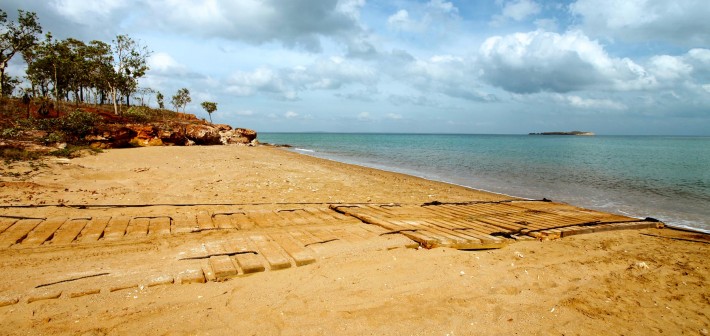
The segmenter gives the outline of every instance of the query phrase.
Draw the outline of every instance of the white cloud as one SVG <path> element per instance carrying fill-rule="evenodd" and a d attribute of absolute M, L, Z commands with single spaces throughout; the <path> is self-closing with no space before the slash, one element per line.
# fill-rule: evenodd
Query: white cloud
<path fill-rule="evenodd" d="M 147 64 L 150 68 L 150 71 L 156 71 L 161 73 L 165 73 L 176 72 L 182 73 L 186 71 L 186 66 L 179 63 L 170 55 L 164 52 L 156 52 L 150 56 L 147 60 Z"/>
<path fill-rule="evenodd" d="M 634 90 L 656 86 L 656 80 L 646 72 L 644 68 L 627 58 L 614 58 L 609 56 L 602 45 L 590 39 L 581 31 L 572 31 L 562 34 L 540 31 L 529 32 L 489 38 L 481 45 L 479 62 L 483 69 L 483 78 L 494 85 L 515 93 L 531 93 L 543 91 L 564 92 L 594 88 L 599 89 Z"/>
<path fill-rule="evenodd" d="M 322 46 L 321 37 L 339 38 L 345 35 L 358 33 L 361 29 L 358 21 L 360 8 L 364 4 L 360 1 L 350 1 L 324 0 L 320 1 L 298 0 L 281 1 L 277 0 L 264 0 L 222 1 L 212 0 L 196 2 L 191 0 L 153 0 L 145 3 L 151 10 L 144 18 L 143 24 L 153 27 L 157 26 L 172 30 L 177 30 L 181 33 L 191 35 L 228 38 L 258 44 L 276 41 L 290 47 L 300 47 L 310 51 L 320 51 Z"/>
<path fill-rule="evenodd" d="M 426 94 L 439 93 L 454 98 L 458 98 L 472 101 L 485 102 L 495 101 L 497 98 L 493 95 L 482 91 L 478 82 L 478 72 L 472 60 L 452 55 L 435 55 L 427 59 L 411 60 L 401 68 L 390 69 L 393 78 L 399 78 L 402 82 L 415 88 Z M 396 96 L 390 96 L 390 101 L 396 104 L 403 100 Z M 415 102 L 410 99 L 410 103 Z"/>
<path fill-rule="evenodd" d="M 299 114 L 293 111 L 287 111 L 284 115 L 285 118 L 290 119 L 296 118 L 299 117 Z"/>
<path fill-rule="evenodd" d="M 448 21 L 459 18 L 458 14 L 459 9 L 450 2 L 439 0 L 431 0 L 423 6 L 414 6 L 409 10 L 405 9 L 401 9 L 388 17 L 387 21 L 388 27 L 394 30 L 400 31 L 421 33 L 426 31 L 431 28 L 438 29 L 447 25 Z"/>
<path fill-rule="evenodd" d="M 409 17 L 409 12 L 403 9 L 398 11 L 394 14 L 389 17 L 387 21 L 388 25 L 394 29 L 401 30 L 411 30 L 415 25 Z"/>
<path fill-rule="evenodd" d="M 92 24 L 100 23 L 108 17 L 118 9 L 125 8 L 130 5 L 127 1 L 117 0 L 96 0 L 92 1 L 76 0 L 53 0 L 50 4 L 58 13 L 77 23 Z"/>
<path fill-rule="evenodd" d="M 540 11 L 540 7 L 535 1 L 527 0 L 517 0 L 515 1 L 507 2 L 503 8 L 502 13 L 503 17 L 512 19 L 516 21 L 521 21 L 525 19 L 530 16 L 538 14 Z"/>
<path fill-rule="evenodd" d="M 458 14 L 459 11 L 457 7 L 454 6 L 452 2 L 449 2 L 441 0 L 431 0 L 427 3 L 427 7 L 435 10 L 445 14 L 453 15 Z"/>
<path fill-rule="evenodd" d="M 368 122 L 373 121 L 373 120 L 369 112 L 362 112 L 357 115 L 357 120 L 365 122 Z"/>
<path fill-rule="evenodd" d="M 658 79 L 667 80 L 673 80 L 685 77 L 691 73 L 693 69 L 690 65 L 686 64 L 681 58 L 667 55 L 662 55 L 658 56 L 655 56 L 650 59 L 650 70 Z"/>
<path fill-rule="evenodd" d="M 684 45 L 710 45 L 710 19 L 710 6 L 706 1 L 688 0 L 676 0 L 672 1 L 656 0 L 629 0 L 625 1 L 607 0 L 579 0 L 569 6 L 571 13 L 580 16 L 583 20 L 583 28 L 591 34 L 645 43 L 650 40 L 664 40 L 668 42 Z"/>
<path fill-rule="evenodd" d="M 553 96 L 556 101 L 566 104 L 572 107 L 584 109 L 618 110 L 625 110 L 629 108 L 625 104 L 607 99 L 601 99 L 585 98 L 575 95 L 563 95 L 557 94 Z"/>
<path fill-rule="evenodd" d="M 403 116 L 401 114 L 395 113 L 388 113 L 386 116 L 387 119 L 395 120 L 399 120 L 403 119 Z"/>
<path fill-rule="evenodd" d="M 351 61 L 340 57 L 333 57 L 326 59 L 320 59 L 307 66 L 298 66 L 288 69 L 274 69 L 263 67 L 250 72 L 237 71 L 227 81 L 226 91 L 238 96 L 251 96 L 261 93 L 271 94 L 286 100 L 299 100 L 299 92 L 309 90 L 336 90 L 344 86 L 360 84 L 367 86 L 373 86 L 378 80 L 377 71 L 369 65 L 355 61 Z"/>

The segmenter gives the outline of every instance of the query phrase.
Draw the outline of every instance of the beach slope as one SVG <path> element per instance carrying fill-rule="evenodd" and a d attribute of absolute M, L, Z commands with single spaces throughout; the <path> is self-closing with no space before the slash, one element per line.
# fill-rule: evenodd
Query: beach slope
<path fill-rule="evenodd" d="M 102 154 L 69 160 L 4 163 L 0 166 L 1 237 L 0 256 L 4 274 L 0 279 L 0 334 L 88 334 L 226 335 L 241 334 L 276 335 L 376 334 L 380 335 L 551 334 L 707 334 L 710 329 L 710 293 L 707 289 L 709 250 L 706 236 L 665 229 L 624 230 L 578 235 L 562 239 L 518 241 L 493 250 L 464 251 L 447 248 L 421 249 L 399 234 L 386 233 L 345 215 L 322 213 L 331 204 L 420 204 L 432 202 L 498 202 L 518 199 L 404 175 L 338 163 L 267 147 L 220 146 L 216 147 L 157 147 L 109 150 Z M 249 268 L 256 255 L 272 256 L 273 242 L 289 225 L 297 225 L 294 230 L 313 237 L 290 236 L 289 243 L 312 239 L 310 243 L 288 245 L 306 254 L 282 254 L 285 264 L 269 258 L 265 269 Z M 118 231 L 110 220 L 95 237 L 88 230 L 110 216 L 131 219 Z M 267 216 L 259 230 L 232 219 L 243 214 Z M 32 225 L 34 218 L 47 219 L 28 236 L 23 236 L 19 224 Z M 176 225 L 180 216 L 197 213 L 193 227 Z M 341 228 L 308 219 L 325 217 L 351 225 Z M 249 250 L 232 251 L 228 245 L 246 239 Z M 202 227 L 200 214 L 211 214 L 212 227 Z M 328 239 L 323 234 L 337 231 L 349 239 Z M 71 218 L 77 225 L 50 221 Z M 205 273 L 198 281 L 192 277 L 192 271 Z M 207 273 L 224 269 L 225 275 Z M 66 229 L 52 232 L 52 225 Z M 223 269 L 222 261 L 233 260 Z"/>

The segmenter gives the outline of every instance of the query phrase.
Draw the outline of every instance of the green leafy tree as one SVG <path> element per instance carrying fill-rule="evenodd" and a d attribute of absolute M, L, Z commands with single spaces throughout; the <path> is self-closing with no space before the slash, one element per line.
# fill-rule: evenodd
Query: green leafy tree
<path fill-rule="evenodd" d="M 108 87 L 110 92 L 115 114 L 119 114 L 118 101 L 119 93 L 129 95 L 134 91 L 137 86 L 137 79 L 143 77 L 149 68 L 146 61 L 151 52 L 143 45 L 135 41 L 126 35 L 118 35 L 114 41 L 111 50 L 112 54 L 111 63 L 110 71 L 104 74 L 104 78 Z"/>
<path fill-rule="evenodd" d="M 160 109 L 164 109 L 164 95 L 160 92 L 158 91 L 156 95 L 156 99 L 159 107 Z"/>
<path fill-rule="evenodd" d="M 212 124 L 211 114 L 215 111 L 217 110 L 217 104 L 218 103 L 205 101 L 206 102 L 202 102 L 201 105 L 205 110 L 208 114 L 210 119 L 210 123 Z"/>
<path fill-rule="evenodd" d="M 176 112 L 179 112 L 180 107 L 181 108 L 183 109 L 183 114 L 185 111 L 186 105 L 190 103 L 191 101 L 190 93 L 188 89 L 186 88 L 182 88 L 177 91 L 177 93 L 172 98 L 171 103 L 175 108 Z"/>
<path fill-rule="evenodd" d="M 0 91 L 4 96 L 5 92 L 3 88 L 5 76 L 5 71 L 9 62 L 17 53 L 21 53 L 35 45 L 42 30 L 37 17 L 36 13 L 18 10 L 18 18 L 17 23 L 13 22 L 8 22 L 6 13 L 0 8 Z"/>

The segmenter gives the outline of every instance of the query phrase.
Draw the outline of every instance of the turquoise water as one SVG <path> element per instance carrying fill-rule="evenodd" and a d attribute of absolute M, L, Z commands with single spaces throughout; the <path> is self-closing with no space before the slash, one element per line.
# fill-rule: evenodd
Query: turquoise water
<path fill-rule="evenodd" d="M 282 133 L 259 133 L 259 141 L 275 144 L 291 144 L 300 153 L 361 165 L 409 174 L 514 196 L 536 199 L 546 198 L 585 207 L 639 217 L 654 217 L 672 225 L 689 227 L 710 231 L 710 137 L 628 136 L 596 136 L 590 137 L 568 136 L 488 135 L 380 134 Z"/>

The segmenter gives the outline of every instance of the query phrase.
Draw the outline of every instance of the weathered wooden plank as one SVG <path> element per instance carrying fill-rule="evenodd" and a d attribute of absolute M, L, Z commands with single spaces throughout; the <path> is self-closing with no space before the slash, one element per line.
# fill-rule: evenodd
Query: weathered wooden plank
<path fill-rule="evenodd" d="M 322 241 L 321 239 L 307 231 L 301 230 L 290 230 L 289 232 L 293 238 L 297 241 L 303 246 L 308 246 Z"/>
<path fill-rule="evenodd" d="M 265 228 L 283 226 L 281 217 L 277 216 L 271 211 L 251 211 L 246 215 L 255 228 Z"/>
<path fill-rule="evenodd" d="M 67 221 L 67 217 L 52 217 L 39 224 L 35 229 L 28 233 L 27 238 L 20 243 L 25 246 L 37 246 L 43 244 L 47 240 L 54 235 L 55 231 L 63 224 Z"/>
<path fill-rule="evenodd" d="M 15 223 L 18 219 L 16 218 L 0 217 L 0 235 L 7 229 Z"/>
<path fill-rule="evenodd" d="M 0 235 L 0 248 L 7 248 L 11 246 L 19 243 L 25 239 L 29 233 L 31 231 L 41 223 L 45 220 L 42 219 L 20 219 L 7 229 Z"/>
<path fill-rule="evenodd" d="M 171 217 L 156 217 L 150 219 L 148 231 L 148 235 L 152 236 L 159 235 L 169 235 L 170 233 L 171 221 Z"/>
<path fill-rule="evenodd" d="M 273 242 L 271 238 L 264 235 L 250 235 L 249 237 L 256 247 L 261 255 L 265 258 L 271 270 L 277 270 L 291 267 L 291 262 L 284 254 L 281 249 Z"/>
<path fill-rule="evenodd" d="M 221 229 L 233 229 L 236 228 L 232 225 L 230 217 L 231 217 L 231 214 L 227 214 L 219 213 L 218 214 L 214 214 L 212 217 L 215 227 Z"/>
<path fill-rule="evenodd" d="M 282 232 L 276 233 L 269 234 L 274 240 L 290 257 L 294 259 L 296 266 L 302 266 L 310 264 L 315 262 L 315 258 L 312 252 L 307 248 L 302 245 L 298 244 L 295 240 L 286 233 Z"/>
<path fill-rule="evenodd" d="M 104 234 L 103 239 L 107 241 L 111 241 L 121 239 L 125 234 L 126 229 L 128 226 L 131 218 L 126 216 L 115 216 L 117 217 L 112 217 L 105 230 L 104 229 Z"/>
<path fill-rule="evenodd" d="M 71 219 L 67 221 L 57 230 L 52 238 L 48 243 L 51 244 L 68 244 L 72 242 L 76 239 L 87 224 L 91 220 L 84 218 L 79 218 L 77 219 Z"/>
<path fill-rule="evenodd" d="M 244 274 L 248 274 L 252 273 L 265 271 L 265 268 L 262 257 L 258 254 L 252 253 L 244 253 L 242 254 L 236 254 L 233 258 L 237 263 L 241 269 Z M 232 240 L 234 245 L 239 249 L 246 251 L 258 251 L 251 243 L 250 241 L 242 238 L 236 238 Z"/>
<path fill-rule="evenodd" d="M 147 236 L 150 222 L 150 218 L 142 217 L 138 217 L 130 220 L 128 225 L 126 229 L 126 237 L 131 238 L 138 238 Z"/>
<path fill-rule="evenodd" d="M 201 230 L 206 230 L 213 229 L 216 227 L 213 221 L 213 219 L 209 212 L 205 210 L 201 210 L 197 212 L 196 217 L 197 227 Z"/>
<path fill-rule="evenodd" d="M 187 269 L 179 273 L 178 275 L 181 284 L 200 283 L 205 283 L 206 279 L 202 269 L 200 268 L 190 268 L 192 269 Z"/>
<path fill-rule="evenodd" d="M 173 220 L 171 223 L 171 233 L 175 234 L 178 233 L 187 233 L 199 230 L 199 228 L 195 214 L 176 214 L 172 216 Z"/>
<path fill-rule="evenodd" d="M 317 217 L 310 216 L 304 209 L 286 209 L 276 211 L 276 214 L 282 218 L 286 224 L 285 226 L 295 226 L 313 224 L 323 224 Z"/>
<path fill-rule="evenodd" d="M 237 269 L 229 256 L 213 256 L 209 258 L 208 263 L 216 280 L 221 281 L 237 275 L 238 273 Z"/>
<path fill-rule="evenodd" d="M 87 224 L 82 231 L 77 239 L 77 241 L 81 243 L 90 242 L 94 242 L 100 239 L 104 233 L 104 231 L 112 217 L 93 217 Z"/>

